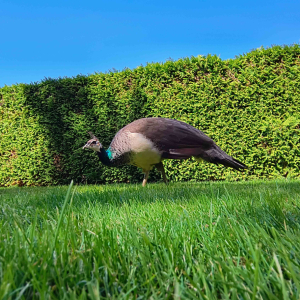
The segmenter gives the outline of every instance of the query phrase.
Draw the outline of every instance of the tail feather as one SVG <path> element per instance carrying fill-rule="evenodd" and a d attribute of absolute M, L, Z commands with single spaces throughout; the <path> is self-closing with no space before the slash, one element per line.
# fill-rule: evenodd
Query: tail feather
<path fill-rule="evenodd" d="M 216 158 L 215 161 L 211 161 L 214 163 L 218 164 L 218 163 L 222 164 L 227 167 L 231 167 L 232 168 L 240 171 L 241 170 L 247 168 L 247 166 L 239 161 L 229 156 L 229 157 L 218 159 L 220 158 Z"/>
<path fill-rule="evenodd" d="M 198 156 L 198 158 L 201 158 L 209 162 L 216 164 L 221 164 L 227 167 L 230 167 L 239 171 L 243 169 L 246 169 L 247 167 L 245 164 L 234 158 L 225 153 L 225 152 L 218 147 L 219 148 L 214 148 L 204 152 L 202 155 Z"/>
<path fill-rule="evenodd" d="M 162 154 L 162 158 L 169 159 L 186 159 L 192 156 L 196 158 L 197 161 L 204 160 L 216 164 L 221 164 L 227 167 L 230 167 L 237 170 L 242 170 L 248 167 L 243 163 L 225 153 L 221 148 L 215 145 L 209 149 L 197 148 L 187 148 L 173 149 L 169 149 L 169 151 Z"/>

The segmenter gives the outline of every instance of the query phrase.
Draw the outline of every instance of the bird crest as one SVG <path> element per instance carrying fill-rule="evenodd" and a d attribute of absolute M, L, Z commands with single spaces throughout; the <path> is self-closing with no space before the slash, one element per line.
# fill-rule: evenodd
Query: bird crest
<path fill-rule="evenodd" d="M 97 139 L 98 141 L 98 138 L 90 131 L 88 131 L 89 134 L 92 139 Z"/>

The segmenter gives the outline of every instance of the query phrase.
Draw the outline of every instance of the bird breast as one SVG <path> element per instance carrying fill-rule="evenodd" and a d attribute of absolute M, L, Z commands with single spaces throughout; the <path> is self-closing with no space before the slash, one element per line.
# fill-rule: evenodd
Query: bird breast
<path fill-rule="evenodd" d="M 143 169 L 145 171 L 149 171 L 152 167 L 155 164 L 159 163 L 161 160 L 161 152 L 158 150 L 153 142 L 140 133 L 134 133 L 128 132 L 128 136 L 129 140 L 131 156 L 131 160 L 130 164 L 131 164 Z"/>

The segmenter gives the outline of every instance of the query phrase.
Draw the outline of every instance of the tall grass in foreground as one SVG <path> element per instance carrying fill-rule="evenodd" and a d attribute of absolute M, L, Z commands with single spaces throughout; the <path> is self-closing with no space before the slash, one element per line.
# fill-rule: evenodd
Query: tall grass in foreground
<path fill-rule="evenodd" d="M 300 181 L 273 181 L 268 182 L 216 183 L 188 183 L 164 185 L 154 184 L 146 187 L 126 185 L 34 188 L 18 188 L 0 189 L 0 299 L 99 299 L 103 298 L 144 299 L 300 299 Z"/>

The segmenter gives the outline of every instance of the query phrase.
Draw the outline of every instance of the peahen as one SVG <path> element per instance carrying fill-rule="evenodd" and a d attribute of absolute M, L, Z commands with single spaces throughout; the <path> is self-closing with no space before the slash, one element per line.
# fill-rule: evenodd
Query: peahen
<path fill-rule="evenodd" d="M 145 118 L 139 119 L 127 125 L 117 132 L 108 149 L 106 151 L 96 136 L 90 132 L 91 138 L 82 149 L 91 149 L 97 152 L 100 160 L 104 165 L 113 167 L 126 164 L 134 165 L 142 169 L 144 173 L 144 177 L 142 185 L 146 185 L 149 173 L 154 165 L 162 174 L 164 182 L 167 183 L 167 180 L 162 162 L 165 159 L 186 159 L 193 156 L 197 160 L 204 160 L 215 164 L 219 164 L 239 170 L 247 168 L 246 165 L 228 155 L 210 138 L 201 131 L 186 123 L 173 119 L 154 117 L 152 118 Z"/>

